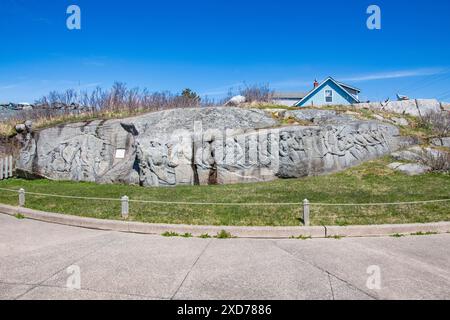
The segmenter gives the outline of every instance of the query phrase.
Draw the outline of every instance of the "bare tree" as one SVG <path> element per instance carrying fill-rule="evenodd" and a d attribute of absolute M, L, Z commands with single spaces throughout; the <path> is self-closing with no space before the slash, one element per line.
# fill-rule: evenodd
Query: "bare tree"
<path fill-rule="evenodd" d="M 269 102 L 272 100 L 273 94 L 273 90 L 271 90 L 268 84 L 263 84 L 247 85 L 246 83 L 244 88 L 240 88 L 239 92 L 240 94 L 241 95 L 245 97 L 247 102 Z"/>
<path fill-rule="evenodd" d="M 90 117 L 110 117 L 116 114 L 121 116 L 125 114 L 133 115 L 138 113 L 170 109 L 174 108 L 207 107 L 222 105 L 232 97 L 231 89 L 227 100 L 216 100 L 206 97 L 202 98 L 191 89 L 186 89 L 177 95 L 167 91 L 157 92 L 151 92 L 147 89 L 131 88 L 130 90 L 124 82 L 115 82 L 110 90 L 97 87 L 91 91 L 78 92 L 72 88 L 61 92 L 53 91 L 35 101 L 32 110 L 17 113 L 13 119 L 9 118 L 8 124 L 13 127 L 16 123 L 26 120 L 42 120 L 48 124 L 52 123 L 58 118 L 74 115 L 78 116 L 86 114 Z M 250 102 L 270 102 L 272 95 L 272 91 L 268 85 L 247 85 L 238 91 Z M 439 117 L 430 117 L 427 121 L 440 128 L 445 126 Z"/>

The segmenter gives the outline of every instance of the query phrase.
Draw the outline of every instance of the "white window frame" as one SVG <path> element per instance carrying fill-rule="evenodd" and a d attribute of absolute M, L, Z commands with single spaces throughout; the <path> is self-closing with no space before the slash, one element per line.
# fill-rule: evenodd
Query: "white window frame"
<path fill-rule="evenodd" d="M 333 101 L 333 90 L 331 89 L 326 89 L 325 91 L 324 89 L 325 102 L 328 103 L 332 103 Z M 327 96 L 327 92 L 330 92 L 331 93 L 329 97 Z M 327 98 L 331 98 L 331 101 L 327 101 Z"/>

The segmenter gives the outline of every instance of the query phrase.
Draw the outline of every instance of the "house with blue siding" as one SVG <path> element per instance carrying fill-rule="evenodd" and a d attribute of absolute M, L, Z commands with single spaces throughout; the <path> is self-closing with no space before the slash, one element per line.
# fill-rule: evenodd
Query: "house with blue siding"
<path fill-rule="evenodd" d="M 359 97 L 361 90 L 352 86 L 337 81 L 330 76 L 321 83 L 314 81 L 314 87 L 309 93 L 286 93 L 288 94 L 278 93 L 274 93 L 274 103 L 277 103 L 285 105 L 300 107 L 314 107 L 328 105 L 348 105 L 360 102 Z"/>

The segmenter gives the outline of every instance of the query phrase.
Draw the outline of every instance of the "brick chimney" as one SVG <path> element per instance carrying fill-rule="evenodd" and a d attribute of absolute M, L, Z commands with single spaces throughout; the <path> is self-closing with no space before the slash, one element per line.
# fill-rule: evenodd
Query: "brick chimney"
<path fill-rule="evenodd" d="M 317 82 L 317 78 L 314 82 L 314 88 L 317 88 L 319 85 L 318 80 Z"/>

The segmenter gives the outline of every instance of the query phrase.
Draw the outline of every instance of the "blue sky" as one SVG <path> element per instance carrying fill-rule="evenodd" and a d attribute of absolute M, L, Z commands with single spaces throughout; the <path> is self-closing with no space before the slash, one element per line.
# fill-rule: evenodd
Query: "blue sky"
<path fill-rule="evenodd" d="M 415 97 L 450 99 L 450 0 L 379 0 L 267 1 L 222 0 L 160 1 L 129 0 L 125 1 L 89 0 L 0 0 L 0 101 L 30 102 L 51 90 L 73 88 L 90 89 L 96 86 L 108 87 L 116 80 L 125 82 L 130 86 L 146 87 L 152 91 L 169 90 L 176 92 L 188 87 L 202 94 L 217 97 L 225 95 L 231 87 L 236 88 L 245 83 L 267 83 L 279 91 L 309 91 L 315 78 L 320 80 L 330 75 L 362 89 L 361 97 L 365 100 L 378 100 L 393 96 L 398 92 Z M 81 8 L 81 30 L 70 31 L 66 27 L 66 8 L 74 3 Z M 382 13 L 382 30 L 368 30 L 366 8 L 372 4 L 380 5 Z"/>

